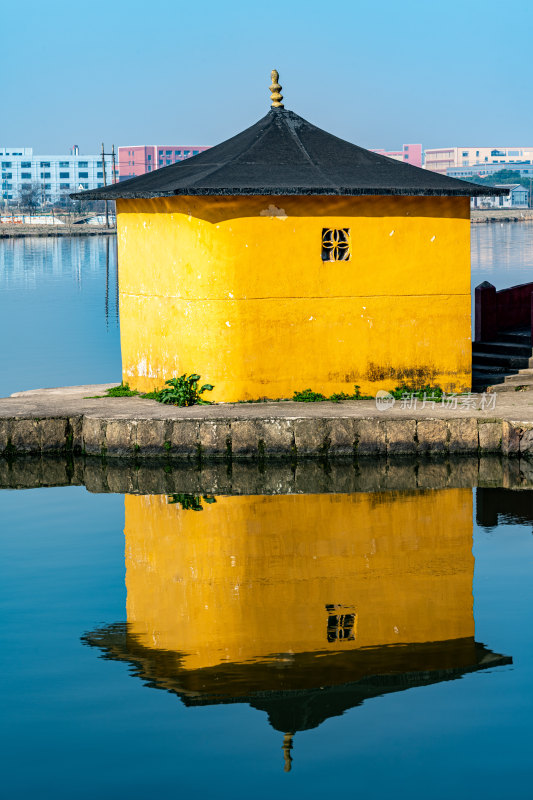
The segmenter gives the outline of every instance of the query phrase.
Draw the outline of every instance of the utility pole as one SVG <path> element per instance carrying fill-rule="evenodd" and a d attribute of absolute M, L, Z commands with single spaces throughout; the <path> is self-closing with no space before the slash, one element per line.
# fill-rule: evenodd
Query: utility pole
<path fill-rule="evenodd" d="M 104 148 L 104 143 L 102 143 L 102 163 L 103 179 L 103 183 L 104 187 L 107 185 L 106 178 L 105 155 Z M 105 223 L 107 230 L 109 227 L 108 204 L 107 198 L 105 201 Z"/>
<path fill-rule="evenodd" d="M 113 143 L 112 148 L 112 180 L 113 184 L 116 184 L 117 180 L 116 173 L 116 165 L 115 150 L 115 146 Z M 116 225 L 116 205 L 115 208 L 115 214 L 114 218 L 115 222 L 115 227 Z"/>
<path fill-rule="evenodd" d="M 115 147 L 113 143 L 112 148 L 112 181 L 114 185 L 116 182 L 116 168 L 115 151 Z"/>

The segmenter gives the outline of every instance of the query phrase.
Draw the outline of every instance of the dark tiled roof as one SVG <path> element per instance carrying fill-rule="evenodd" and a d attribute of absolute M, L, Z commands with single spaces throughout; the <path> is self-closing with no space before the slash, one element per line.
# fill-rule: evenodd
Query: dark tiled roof
<path fill-rule="evenodd" d="M 146 198 L 180 195 L 373 195 L 476 196 L 507 194 L 507 189 L 488 187 L 456 179 L 400 162 L 372 152 L 334 136 L 313 125 L 293 112 L 282 108 L 274 108 L 254 125 L 222 143 L 186 160 L 110 186 L 71 195 L 85 199 Z"/>

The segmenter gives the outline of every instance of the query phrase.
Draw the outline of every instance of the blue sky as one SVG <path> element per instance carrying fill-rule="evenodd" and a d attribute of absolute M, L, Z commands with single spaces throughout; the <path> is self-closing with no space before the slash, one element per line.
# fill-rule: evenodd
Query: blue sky
<path fill-rule="evenodd" d="M 337 135 L 367 147 L 396 148 L 407 142 L 422 142 L 425 147 L 453 145 L 532 145 L 533 133 L 528 44 L 533 22 L 533 1 L 496 2 L 492 0 L 406 0 L 402 2 L 357 0 L 294 0 L 254 3 L 248 0 L 159 1 L 93 0 L 89 3 L 31 0 L 23 4 L 3 4 L 0 19 L 3 82 L 0 109 L 0 145 L 32 145 L 37 153 L 64 152 L 76 142 L 84 153 L 96 152 L 103 140 L 109 144 L 215 144 L 253 123 L 269 110 L 268 89 L 271 68 L 279 69 L 286 107 Z"/>

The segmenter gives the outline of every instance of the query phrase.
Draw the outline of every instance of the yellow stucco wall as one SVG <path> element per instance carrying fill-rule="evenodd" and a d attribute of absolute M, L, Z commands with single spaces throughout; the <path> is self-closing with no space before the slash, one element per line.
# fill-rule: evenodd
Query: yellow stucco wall
<path fill-rule="evenodd" d="M 472 552 L 472 492 L 468 488 L 407 493 L 387 492 L 338 495 L 311 495 L 218 497 L 216 502 L 197 512 L 169 504 L 166 496 L 125 496 L 127 616 L 130 630 L 146 648 L 181 653 L 180 665 L 189 671 L 219 664 L 263 661 L 280 654 L 330 652 L 387 645 L 444 641 L 474 637 L 472 584 L 474 564 Z M 339 606 L 338 613 L 355 614 L 353 638 L 327 642 L 328 605 Z"/>
<path fill-rule="evenodd" d="M 471 371 L 469 198 L 385 197 L 176 197 L 117 201 L 118 246 L 123 380 L 139 390 L 161 388 L 165 379 L 186 372 L 197 372 L 216 388 L 209 398 L 220 401 L 292 396 L 293 391 L 309 387 L 328 395 L 339 390 L 351 392 L 357 383 L 365 394 L 407 382 L 438 384 L 449 391 L 470 388 Z M 321 256 L 322 228 L 350 228 L 351 261 L 323 262 Z"/>

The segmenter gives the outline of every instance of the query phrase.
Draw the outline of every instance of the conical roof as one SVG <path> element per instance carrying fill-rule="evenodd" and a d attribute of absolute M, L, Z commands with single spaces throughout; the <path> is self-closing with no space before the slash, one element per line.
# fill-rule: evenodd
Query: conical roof
<path fill-rule="evenodd" d="M 340 195 L 479 196 L 507 194 L 509 189 L 484 186 L 452 178 L 377 154 L 339 138 L 313 125 L 292 111 L 276 106 L 253 125 L 235 136 L 191 158 L 116 184 L 71 195 L 85 199 L 147 198 L 181 195 Z"/>

